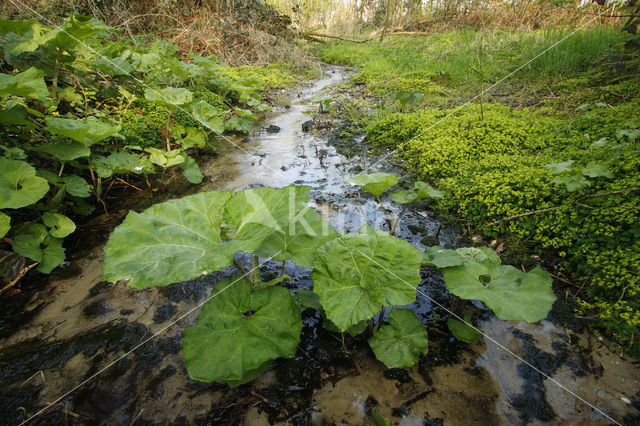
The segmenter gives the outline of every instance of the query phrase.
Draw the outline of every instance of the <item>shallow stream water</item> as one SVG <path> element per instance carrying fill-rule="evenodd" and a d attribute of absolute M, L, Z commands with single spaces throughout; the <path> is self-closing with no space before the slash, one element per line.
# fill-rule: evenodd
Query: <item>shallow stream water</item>
<path fill-rule="evenodd" d="M 296 358 L 276 361 L 271 369 L 254 382 L 232 389 L 221 383 L 205 384 L 189 380 L 181 353 L 182 330 L 195 322 L 199 308 L 218 281 L 235 273 L 233 267 L 193 281 L 139 291 L 101 281 L 103 245 L 76 254 L 69 268 L 73 276 L 25 289 L 17 311 L 13 297 L 0 301 L 0 424 L 74 424 L 374 424 L 370 412 L 374 411 L 394 424 L 549 424 L 584 420 L 598 424 L 612 423 L 603 413 L 616 421 L 631 424 L 639 418 L 640 371 L 636 364 L 610 352 L 603 343 L 566 318 L 559 303 L 548 319 L 536 324 L 500 321 L 487 311 L 479 311 L 479 327 L 488 335 L 476 344 L 459 343 L 450 337 L 444 325 L 452 299 L 436 274 L 425 274 L 417 302 L 411 306 L 429 329 L 430 351 L 415 367 L 390 370 L 374 359 L 364 339 L 345 339 L 323 331 L 319 314 L 309 309 L 303 313 L 304 331 Z M 262 129 L 247 138 L 221 142 L 219 155 L 201 168 L 208 179 L 199 190 L 241 189 L 256 185 L 280 187 L 294 183 L 311 186 L 311 204 L 339 231 L 355 231 L 364 223 L 385 229 L 384 216 L 372 199 L 358 197 L 358 191 L 344 182 L 351 176 L 376 163 L 365 155 L 346 158 L 328 143 L 327 131 L 302 132 L 302 124 L 312 118 L 305 112 L 318 110 L 311 98 L 332 90 L 349 75 L 346 68 L 327 66 L 322 79 L 305 88 L 280 94 Z M 397 235 L 420 249 L 435 243 L 451 247 L 457 245 L 459 230 L 416 208 L 401 221 Z M 311 286 L 310 271 L 287 264 L 286 272 L 293 277 L 291 289 Z M 262 272 L 266 279 L 278 273 L 281 265 L 269 261 Z M 32 420 L 31 416 L 63 395 L 62 402 Z M 279 126 L 279 132 L 267 133 L 266 126 Z"/>

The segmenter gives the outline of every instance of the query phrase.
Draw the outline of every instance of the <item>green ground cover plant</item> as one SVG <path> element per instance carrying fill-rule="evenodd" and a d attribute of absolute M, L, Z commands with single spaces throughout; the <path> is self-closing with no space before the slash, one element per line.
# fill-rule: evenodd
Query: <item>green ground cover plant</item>
<path fill-rule="evenodd" d="M 52 28 L 34 21 L 0 19 L 0 165 L 0 235 L 2 246 L 36 262 L 39 271 L 49 273 L 65 260 L 63 239 L 75 231 L 75 220 L 91 213 L 97 205 L 105 208 L 106 195 L 115 182 L 137 181 L 153 185 L 147 175 L 156 174 L 155 181 L 162 188 L 179 175 L 195 185 L 204 179 L 195 158 L 201 153 L 217 151 L 217 137 L 224 133 L 247 133 L 259 118 L 259 113 L 269 109 L 264 98 L 265 92 L 295 83 L 294 68 L 285 65 L 230 68 L 213 56 L 179 56 L 177 44 L 157 39 L 144 44 L 118 39 L 114 30 L 93 18 L 70 14 L 59 27 Z"/>
<path fill-rule="evenodd" d="M 425 101 L 415 105 L 412 112 L 387 104 L 368 119 L 367 140 L 375 151 L 393 151 L 418 178 L 434 183 L 446 195 L 436 203 L 442 211 L 454 211 L 469 225 L 490 238 L 519 238 L 532 252 L 557 264 L 555 274 L 571 287 L 580 314 L 597 318 L 593 329 L 604 332 L 614 340 L 613 349 L 624 350 L 636 357 L 640 356 L 638 302 L 640 260 L 638 256 L 640 161 L 637 143 L 639 124 L 637 93 L 640 85 L 633 71 L 638 58 L 621 47 L 629 37 L 612 28 L 593 28 L 581 31 L 535 61 L 491 92 L 507 95 L 475 100 L 472 104 L 457 108 L 466 97 L 450 98 L 444 104 L 424 90 Z M 415 77 L 420 72 L 425 85 L 474 95 L 567 34 L 569 30 L 547 30 L 521 34 L 463 31 L 421 39 L 407 38 L 384 45 L 336 43 L 320 47 L 321 54 L 326 59 L 362 68 L 355 81 L 366 83 L 372 97 L 378 95 L 380 81 Z M 618 62 L 612 65 L 610 55 Z"/>
<path fill-rule="evenodd" d="M 306 308 L 318 309 L 323 315 L 323 326 L 331 331 L 356 335 L 366 332 L 374 355 L 390 369 L 414 365 L 428 349 L 427 331 L 414 312 L 405 308 L 416 300 L 422 264 L 441 270 L 451 292 L 461 298 L 483 300 L 500 319 L 537 322 L 546 316 L 556 298 L 551 288 L 551 278 L 539 268 L 526 272 L 500 263 L 500 257 L 488 247 L 472 247 L 453 250 L 432 247 L 423 252 L 386 232 L 364 225 L 358 232 L 338 234 L 318 213 L 306 206 L 310 187 L 292 185 L 279 189 L 265 187 L 235 192 L 206 192 L 155 205 L 141 213 L 130 212 L 124 222 L 114 230 L 105 248 L 104 279 L 113 282 L 123 281 L 133 288 L 140 289 L 193 279 L 234 264 L 241 274 L 219 282 L 199 313 L 198 322 L 185 330 L 183 338 L 184 359 L 191 378 L 207 382 L 222 380 L 232 387 L 251 381 L 263 373 L 275 358 L 295 356 L 302 328 L 301 313 Z M 258 256 L 312 268 L 313 288 L 291 292 L 286 286 L 289 279 L 285 274 L 264 283 L 259 270 Z M 378 173 L 358 176 L 353 182 L 378 196 L 398 182 L 397 176 Z M 436 194 L 433 188 L 417 185 L 414 196 L 401 191 L 404 201 L 417 199 L 424 191 Z M 236 256 L 240 252 L 255 255 L 248 273 Z M 472 341 L 469 332 L 459 331 L 455 326 L 451 329 L 465 341 Z"/>

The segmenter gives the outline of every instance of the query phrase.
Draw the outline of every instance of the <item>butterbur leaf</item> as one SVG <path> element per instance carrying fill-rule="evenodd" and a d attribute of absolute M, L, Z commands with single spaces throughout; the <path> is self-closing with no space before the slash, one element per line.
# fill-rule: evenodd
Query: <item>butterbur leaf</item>
<path fill-rule="evenodd" d="M 10 216 L 7 215 L 1 212 L 0 213 L 0 238 L 4 237 L 9 231 L 11 227 L 10 222 Z"/>
<path fill-rule="evenodd" d="M 414 365 L 419 359 L 420 354 L 426 353 L 428 348 L 428 336 L 424 326 L 420 322 L 412 310 L 405 309 L 392 309 L 388 317 L 389 325 L 382 326 L 368 341 L 377 359 L 381 361 L 389 368 L 401 368 Z"/>
<path fill-rule="evenodd" d="M 482 333 L 469 325 L 471 322 L 471 317 L 468 315 L 466 315 L 463 322 L 453 318 L 447 319 L 447 325 L 450 330 L 456 339 L 468 343 L 475 343 L 482 337 Z"/>
<path fill-rule="evenodd" d="M 166 151 L 151 147 L 144 150 L 149 153 L 149 160 L 153 163 L 162 167 L 165 168 L 171 167 L 175 165 L 182 164 L 185 160 L 186 155 L 182 150 L 178 149 L 170 151 Z"/>
<path fill-rule="evenodd" d="M 181 165 L 182 172 L 185 177 L 190 183 L 197 184 L 201 183 L 203 179 L 203 176 L 198 165 L 194 159 L 183 152 L 184 160 Z"/>
<path fill-rule="evenodd" d="M 39 152 L 47 153 L 52 155 L 62 162 L 67 162 L 78 158 L 90 156 L 91 152 L 89 148 L 82 143 L 74 141 L 60 141 L 41 145 L 34 149 Z"/>
<path fill-rule="evenodd" d="M 61 239 L 49 235 L 45 226 L 40 224 L 33 224 L 25 232 L 14 237 L 12 246 L 14 251 L 39 263 L 37 270 L 46 274 L 50 273 L 53 269 L 65 261 L 65 254 Z"/>
<path fill-rule="evenodd" d="M 231 196 L 230 192 L 213 191 L 189 196 L 155 205 L 141 213 L 130 212 L 122 224 L 115 229 L 106 245 L 103 272 L 104 279 L 108 281 L 129 280 L 130 287 L 139 288 L 166 285 L 176 282 L 193 279 L 205 273 L 231 265 L 235 253 L 239 251 L 250 251 L 252 245 L 242 241 L 223 242 L 220 237 L 220 230 L 223 218 L 222 214 L 225 204 Z M 131 250 L 133 244 L 137 249 Z"/>
<path fill-rule="evenodd" d="M 359 186 L 366 191 L 378 197 L 387 189 L 397 184 L 398 182 L 398 177 L 394 175 L 385 173 L 375 173 L 371 174 L 363 174 L 354 177 L 348 181 L 350 184 Z"/>
<path fill-rule="evenodd" d="M 591 185 L 591 183 L 581 175 L 567 175 L 563 176 L 559 176 L 552 179 L 552 182 L 558 184 L 566 186 L 567 191 L 572 192 L 578 191 Z"/>
<path fill-rule="evenodd" d="M 555 163 L 547 164 L 545 167 L 549 168 L 552 174 L 559 174 L 565 172 L 570 171 L 572 166 L 574 162 L 573 160 L 568 160 L 570 161 Z"/>
<path fill-rule="evenodd" d="M 418 192 L 414 190 L 404 190 L 396 192 L 390 194 L 390 199 L 396 203 L 401 204 L 408 204 L 418 199 Z"/>
<path fill-rule="evenodd" d="M 427 183 L 420 181 L 415 182 L 414 187 L 418 193 L 418 199 L 427 198 L 442 198 L 444 194 L 441 191 L 437 190 Z"/>
<path fill-rule="evenodd" d="M 329 225 L 329 223 L 313 210 L 309 208 L 304 208 L 298 212 L 298 214 L 291 218 L 288 224 L 280 230 L 275 232 L 266 239 L 263 244 L 257 252 L 260 257 L 269 257 L 273 256 L 273 260 L 282 261 L 291 259 L 297 265 L 308 268 L 312 268 L 315 255 L 317 248 L 330 241 L 338 237 L 338 233 Z"/>
<path fill-rule="evenodd" d="M 54 134 L 66 137 L 89 146 L 112 136 L 120 130 L 120 125 L 116 125 L 99 120 L 94 117 L 90 117 L 85 120 L 79 120 L 54 117 L 47 121 L 47 130 Z"/>
<path fill-rule="evenodd" d="M 301 310 L 309 308 L 313 309 L 322 310 L 319 299 L 318 295 L 314 292 L 309 290 L 300 290 L 293 294 L 295 302 Z"/>
<path fill-rule="evenodd" d="M 321 246 L 316 252 L 313 275 L 314 290 L 319 296 L 328 317 L 342 332 L 358 322 L 370 318 L 378 312 L 382 305 L 388 306 L 411 304 L 415 299 L 417 286 L 420 281 L 420 266 L 422 259 L 422 254 L 408 243 L 383 232 L 364 225 L 358 233 L 346 234 Z"/>
<path fill-rule="evenodd" d="M 0 97 L 13 95 L 40 100 L 46 100 L 50 96 L 44 80 L 44 72 L 36 68 L 31 68 L 18 74 L 4 74 L 0 73 Z"/>
<path fill-rule="evenodd" d="M 424 254 L 424 262 L 425 264 L 434 266 L 438 268 L 443 268 L 463 265 L 464 260 L 460 253 L 459 253 L 454 250 L 444 249 L 437 246 L 426 248 Z"/>
<path fill-rule="evenodd" d="M 43 214 L 43 222 L 47 227 L 51 228 L 49 232 L 53 237 L 59 238 L 63 238 L 69 235 L 75 231 L 76 227 L 75 223 L 70 219 L 62 214 L 47 212 Z"/>
<path fill-rule="evenodd" d="M 0 158 L 0 169 L 2 172 L 0 175 L 0 209 L 9 208 L 15 209 L 24 207 L 35 203 L 43 197 L 48 192 L 49 186 L 46 180 L 40 177 L 36 176 L 36 170 L 27 163 L 23 161 Z"/>
<path fill-rule="evenodd" d="M 599 164 L 593 164 L 593 163 L 588 166 L 582 169 L 581 172 L 584 176 L 587 176 L 593 178 L 602 177 L 613 178 L 613 174 L 606 166 Z"/>
<path fill-rule="evenodd" d="M 92 166 L 101 178 L 106 178 L 110 177 L 114 174 L 134 173 L 138 174 L 147 173 L 152 173 L 155 169 L 152 162 L 147 158 L 141 155 L 127 152 L 118 152 L 105 157 L 92 158 Z"/>
<path fill-rule="evenodd" d="M 146 99 L 152 101 L 158 101 L 175 106 L 182 105 L 192 102 L 193 98 L 193 93 L 187 89 L 183 88 L 166 87 L 162 89 L 146 89 L 144 93 Z"/>
<path fill-rule="evenodd" d="M 33 130 L 36 126 L 32 120 L 29 117 L 27 108 L 16 100 L 8 100 L 4 106 L 0 111 L 0 125 L 11 126 L 22 126 L 22 130 Z"/>
<path fill-rule="evenodd" d="M 465 247 L 456 249 L 455 252 L 461 256 L 465 262 L 476 262 L 482 264 L 488 265 L 492 264 L 499 265 L 501 262 L 500 258 L 496 252 L 488 247 L 481 246 L 483 247 Z"/>
<path fill-rule="evenodd" d="M 199 314 L 197 324 L 185 329 L 183 340 L 183 352 L 188 372 L 192 379 L 207 382 L 223 380 L 232 385 L 237 385 L 252 379 L 264 371 L 264 364 L 278 357 L 290 357 L 295 354 L 300 338 L 302 323 L 299 311 L 287 289 L 277 286 L 258 289 L 252 289 L 251 284 L 245 279 L 237 276 L 218 283 L 209 301 L 205 303 Z"/>
<path fill-rule="evenodd" d="M 311 187 L 291 185 L 280 189 L 265 187 L 245 190 L 237 193 L 227 203 L 224 214 L 225 222 L 228 227 L 226 232 L 228 239 L 244 240 L 251 244 L 251 252 L 257 250 L 262 244 L 266 237 L 276 232 L 287 232 L 291 221 L 306 204 L 308 200 L 308 193 Z"/>
<path fill-rule="evenodd" d="M 444 280 L 450 292 L 464 299 L 480 300 L 493 310 L 497 317 L 504 320 L 519 320 L 529 322 L 536 322 L 546 317 L 552 305 L 556 298 L 551 288 L 551 277 L 538 267 L 530 272 L 525 273 L 511 266 L 493 264 L 467 263 L 463 265 L 444 269 L 443 274 Z"/>
<path fill-rule="evenodd" d="M 206 145 L 207 140 L 207 136 L 206 132 L 201 129 L 196 128 L 192 127 L 185 127 L 177 125 L 172 129 L 172 133 L 176 141 L 182 148 L 187 149 L 191 148 L 195 146 L 203 149 Z"/>
<path fill-rule="evenodd" d="M 73 175 L 71 176 L 63 177 L 64 187 L 66 192 L 70 195 L 76 197 L 85 198 L 90 196 L 91 192 L 91 188 L 87 182 L 82 177 Z"/>
<path fill-rule="evenodd" d="M 223 120 L 220 116 L 221 112 L 217 109 L 205 101 L 200 101 L 190 105 L 190 110 L 192 114 L 200 123 L 202 125 L 218 134 L 222 134 L 225 130 L 225 125 Z"/>

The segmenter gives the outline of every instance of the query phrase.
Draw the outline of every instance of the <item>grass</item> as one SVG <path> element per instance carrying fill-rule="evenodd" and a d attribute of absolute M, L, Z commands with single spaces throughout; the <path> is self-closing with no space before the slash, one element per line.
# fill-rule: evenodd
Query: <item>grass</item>
<path fill-rule="evenodd" d="M 409 37 L 391 36 L 389 42 L 360 44 L 342 42 L 322 44 L 317 53 L 324 61 L 354 66 L 360 70 L 357 80 L 365 82 L 373 94 L 382 94 L 387 88 L 391 90 L 419 86 L 424 93 L 430 84 L 434 92 L 449 93 L 451 97 L 472 94 L 500 80 L 526 63 L 511 79 L 519 84 L 544 84 L 559 77 L 567 77 L 586 70 L 605 54 L 621 52 L 625 37 L 615 28 L 595 27 L 584 30 L 564 29 L 549 29 L 526 32 L 507 32 L 499 30 L 487 30 L 483 31 L 463 30 L 428 36 Z"/>

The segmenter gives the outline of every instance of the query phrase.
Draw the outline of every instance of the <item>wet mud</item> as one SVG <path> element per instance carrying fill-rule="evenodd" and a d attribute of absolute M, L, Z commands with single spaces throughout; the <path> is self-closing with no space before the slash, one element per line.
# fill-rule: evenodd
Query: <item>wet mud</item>
<path fill-rule="evenodd" d="M 549 319 L 536 324 L 500 321 L 480 305 L 455 300 L 447 291 L 437 271 L 424 268 L 417 301 L 411 306 L 429 332 L 429 351 L 410 369 L 387 369 L 375 359 L 363 337 L 342 336 L 323 330 L 320 312 L 310 309 L 304 310 L 302 339 L 294 359 L 277 359 L 266 373 L 252 382 L 232 389 L 222 383 L 206 384 L 189 379 L 181 353 L 182 330 L 195 322 L 200 307 L 218 281 L 236 273 L 232 267 L 192 281 L 139 291 L 102 281 L 103 242 L 77 253 L 64 272 L 49 280 L 35 273 L 25 277 L 18 292 L 0 300 L 0 424 L 231 424 L 254 425 L 279 424 L 350 425 L 389 424 L 412 425 L 578 424 L 579 420 L 603 425 L 611 422 L 602 413 L 624 424 L 638 424 L 640 372 L 636 363 L 610 352 L 602 341 L 586 333 L 558 303 Z M 220 144 L 220 155 L 201 167 L 208 179 L 199 190 L 238 189 L 260 185 L 280 187 L 293 183 L 311 185 L 311 204 L 339 231 L 355 231 L 364 223 L 386 230 L 385 218 L 375 202 L 344 182 L 362 170 L 403 172 L 386 163 L 378 166 L 349 123 L 322 122 L 305 112 L 318 110 L 311 97 L 321 95 L 346 78 L 349 72 L 343 67 L 325 67 L 325 77 L 306 88 L 280 93 L 262 128 L 247 137 Z M 419 249 L 436 244 L 451 248 L 461 243 L 458 228 L 433 216 L 426 204 L 407 212 L 396 233 Z M 469 313 L 487 336 L 473 345 L 456 341 L 445 326 L 450 311 Z M 311 271 L 286 263 L 285 272 L 293 278 L 287 285 L 293 291 L 311 287 Z M 261 272 L 266 280 L 279 274 L 281 263 L 267 262 Z M 35 418 L 34 414 L 62 396 L 61 402 Z M 403 175 L 401 182 L 410 183 L 410 177 Z"/>

